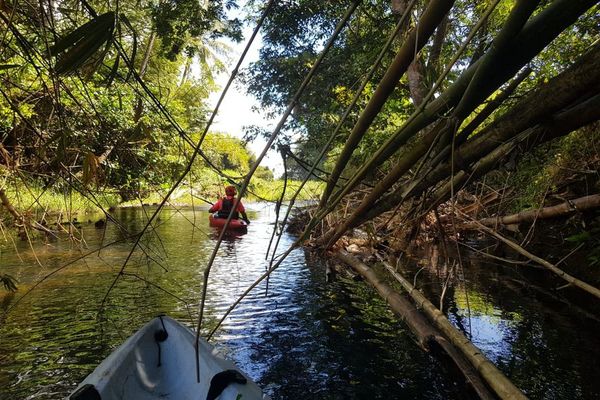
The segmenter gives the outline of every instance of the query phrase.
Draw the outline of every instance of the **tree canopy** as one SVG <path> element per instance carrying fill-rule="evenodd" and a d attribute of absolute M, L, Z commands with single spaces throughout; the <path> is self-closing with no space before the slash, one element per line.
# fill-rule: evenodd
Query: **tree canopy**
<path fill-rule="evenodd" d="M 598 92 L 596 75 L 581 72 L 596 65 L 597 41 L 599 37 L 598 6 L 594 1 L 450 1 L 432 2 L 395 0 L 362 2 L 327 55 L 317 74 L 294 107 L 286 137 L 279 138 L 309 164 L 320 164 L 331 173 L 315 221 L 325 216 L 360 184 L 374 181 L 378 184 L 364 196 L 361 206 L 324 241 L 331 244 L 347 229 L 395 207 L 410 198 L 417 198 L 426 210 L 446 199 L 463 184 L 477 177 L 470 171 L 477 166 L 479 176 L 496 164 L 513 151 L 523 151 L 523 136 L 532 148 L 531 129 L 548 134 L 536 136 L 537 144 L 565 134 L 597 119 L 593 111 Z M 325 39 L 351 3 L 347 1 L 330 2 L 326 6 L 308 0 L 286 3 L 286 12 L 275 13 L 267 21 L 260 59 L 246 71 L 245 80 L 263 106 L 275 113 L 283 109 L 321 50 Z M 560 118 L 558 113 L 579 107 L 591 113 L 578 113 L 579 118 L 549 132 L 542 119 Z M 566 93 L 548 89 L 549 82 L 565 86 Z M 518 118 L 522 123 L 517 126 L 500 125 L 509 118 Z M 319 161 L 318 153 L 327 145 L 328 156 Z M 501 138 L 493 139 L 486 132 L 500 131 Z M 383 45 L 395 32 L 395 37 L 388 49 Z M 580 91 L 573 84 L 572 79 L 579 79 Z M 375 58 L 381 50 L 382 60 L 379 65 Z M 540 101 L 555 96 L 554 102 Z M 449 177 L 458 173 L 465 177 Z"/>
<path fill-rule="evenodd" d="M 228 56 L 222 38 L 241 40 L 241 21 L 227 16 L 229 10 L 237 6 L 233 1 L 212 1 L 205 4 L 197 1 L 121 2 L 118 9 L 108 8 L 105 2 L 66 1 L 46 4 L 33 8 L 27 2 L 2 2 L 0 14 L 5 30 L 0 63 L 2 75 L 0 106 L 0 143 L 4 166 L 49 184 L 58 181 L 65 181 L 81 190 L 91 182 L 118 190 L 125 200 L 142 187 L 170 181 L 182 171 L 188 140 L 180 133 L 197 131 L 206 125 L 208 95 L 215 90 L 214 76 L 223 69 Z"/>

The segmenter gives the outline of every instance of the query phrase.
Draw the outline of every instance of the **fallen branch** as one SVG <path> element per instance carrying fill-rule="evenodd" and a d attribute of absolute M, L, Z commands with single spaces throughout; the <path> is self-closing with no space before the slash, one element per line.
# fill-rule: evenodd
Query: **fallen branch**
<path fill-rule="evenodd" d="M 453 326 L 442 312 L 438 309 L 419 291 L 390 265 L 384 261 L 384 266 L 401 285 L 406 289 L 408 293 L 434 323 L 438 329 L 444 333 L 449 338 L 453 345 L 457 347 L 471 363 L 487 383 L 501 399 L 527 399 L 527 397 L 489 360 L 483 355 L 482 351 L 474 345 L 457 329 Z"/>
<path fill-rule="evenodd" d="M 24 227 L 29 226 L 32 228 L 55 236 L 54 233 L 44 226 L 39 223 L 35 221 L 29 222 L 27 218 L 14 208 L 4 190 L 0 188 L 0 202 L 14 218 L 16 226 L 26 228 Z"/>
<path fill-rule="evenodd" d="M 24 219 L 22 215 L 13 207 L 4 190 L 0 188 L 0 200 L 2 204 L 13 217 L 17 223 L 23 223 Z"/>
<path fill-rule="evenodd" d="M 492 217 L 474 221 L 467 222 L 459 225 L 457 229 L 470 230 L 475 230 L 479 229 L 481 225 L 487 226 L 508 225 L 524 222 L 531 222 L 537 219 L 542 219 L 551 218 L 568 215 L 581 211 L 588 210 L 596 208 L 600 208 L 600 194 L 595 194 L 564 202 L 558 205 L 546 207 L 540 209 L 524 211 L 511 215 L 500 217 Z"/>
<path fill-rule="evenodd" d="M 417 337 L 420 347 L 427 351 L 432 350 L 432 345 L 438 345 L 450 358 L 464 375 L 469 383 L 481 399 L 495 399 L 495 397 L 489 390 L 473 366 L 453 344 L 448 341 L 440 331 L 434 327 L 410 301 L 397 292 L 380 278 L 375 271 L 347 252 L 342 250 L 335 254 L 340 260 L 349 265 L 369 282 L 379 293 L 390 306 L 393 312 L 403 320 Z"/>
<path fill-rule="evenodd" d="M 529 252 L 519 245 L 511 240 L 501 235 L 492 229 L 483 225 L 477 221 L 473 221 L 479 224 L 479 229 L 485 232 L 501 241 L 517 252 L 551 271 L 572 285 L 580 288 L 598 298 L 600 298 L 600 291 L 599 289 L 584 282 L 568 274 L 551 263 Z"/>

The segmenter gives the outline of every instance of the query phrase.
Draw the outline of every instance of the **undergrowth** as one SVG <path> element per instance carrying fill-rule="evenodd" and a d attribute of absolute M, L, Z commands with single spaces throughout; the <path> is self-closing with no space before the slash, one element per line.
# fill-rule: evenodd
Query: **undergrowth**
<path fill-rule="evenodd" d="M 562 138 L 543 144 L 530 153 L 525 154 L 513 165 L 508 165 L 494 174 L 490 174 L 487 183 L 496 189 L 507 188 L 511 190 L 511 196 L 505 207 L 507 212 L 515 212 L 542 207 L 547 203 L 562 201 L 600 192 L 600 124 L 594 124 L 572 133 Z"/>
<path fill-rule="evenodd" d="M 96 191 L 93 198 L 73 190 L 52 187 L 46 188 L 34 183 L 25 185 L 21 181 L 5 186 L 4 190 L 12 206 L 20 213 L 30 219 L 38 221 L 44 220 L 52 222 L 58 219 L 65 220 L 72 220 L 78 216 L 102 213 L 102 208 L 106 210 L 119 204 L 119 196 L 115 193 Z M 3 206 L 0 215 L 5 219 L 10 218 Z"/>

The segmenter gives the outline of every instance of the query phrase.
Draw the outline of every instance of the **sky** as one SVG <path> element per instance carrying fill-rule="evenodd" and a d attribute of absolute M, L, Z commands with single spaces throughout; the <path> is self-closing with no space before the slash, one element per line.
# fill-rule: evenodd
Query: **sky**
<path fill-rule="evenodd" d="M 244 126 L 255 125 L 266 128 L 272 128 L 276 125 L 276 121 L 269 121 L 259 112 L 253 112 L 252 107 L 258 107 L 258 103 L 253 97 L 246 94 L 245 89 L 237 78 L 229 89 L 210 130 L 227 133 L 242 139 Z M 220 90 L 212 94 L 209 98 L 210 106 L 214 108 L 230 76 L 231 71 L 237 63 L 255 26 L 244 27 L 244 40 L 239 43 L 225 41 L 232 49 L 230 61 L 226 72 L 219 75 L 216 80 Z M 283 167 L 280 155 L 271 149 L 260 165 L 266 166 L 275 171 L 275 177 L 283 174 Z M 247 67 L 249 63 L 258 59 L 258 52 L 262 44 L 259 33 L 256 38 L 242 65 L 241 69 Z M 263 150 L 266 143 L 261 137 L 247 145 L 253 153 L 258 156 Z"/>

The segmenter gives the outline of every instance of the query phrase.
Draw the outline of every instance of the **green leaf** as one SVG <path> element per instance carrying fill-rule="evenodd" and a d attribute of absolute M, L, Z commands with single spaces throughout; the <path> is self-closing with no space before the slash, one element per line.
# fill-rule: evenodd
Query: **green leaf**
<path fill-rule="evenodd" d="M 587 241 L 592 238 L 592 237 L 591 233 L 587 231 L 583 231 L 583 232 L 565 238 L 565 241 L 572 243 L 583 243 Z"/>
<path fill-rule="evenodd" d="M 6 274 L 0 274 L 0 281 L 3 285 L 6 290 L 13 292 L 15 292 L 17 289 L 16 283 L 17 281 L 15 278 L 10 275 Z"/>
<path fill-rule="evenodd" d="M 111 39 L 115 25 L 115 12 L 107 12 L 81 26 L 57 42 L 50 50 L 51 54 L 56 55 L 58 60 L 55 66 L 55 71 L 59 74 L 67 74 L 72 73 L 81 66 L 104 44 Z"/>

